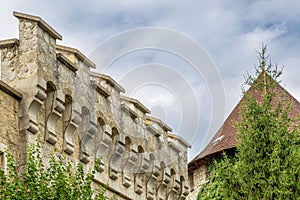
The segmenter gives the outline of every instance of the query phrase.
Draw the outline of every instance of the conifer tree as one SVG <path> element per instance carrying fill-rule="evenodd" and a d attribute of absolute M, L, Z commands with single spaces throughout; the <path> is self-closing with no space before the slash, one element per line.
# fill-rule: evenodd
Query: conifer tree
<path fill-rule="evenodd" d="M 266 47 L 264 46 L 261 53 L 259 53 L 260 63 L 255 76 L 248 76 L 245 83 L 252 87 L 247 91 L 243 90 L 243 95 L 242 106 L 240 111 L 241 121 L 236 124 L 237 134 L 239 142 L 234 159 L 225 155 L 219 160 L 213 162 L 214 167 L 211 171 L 211 175 L 209 179 L 209 183 L 203 187 L 199 194 L 198 199 L 264 199 L 268 200 L 277 199 L 300 199 L 300 144 L 299 117 L 291 116 L 291 110 L 292 104 L 285 93 L 278 90 L 278 78 L 281 73 L 271 63 L 267 65 Z"/>

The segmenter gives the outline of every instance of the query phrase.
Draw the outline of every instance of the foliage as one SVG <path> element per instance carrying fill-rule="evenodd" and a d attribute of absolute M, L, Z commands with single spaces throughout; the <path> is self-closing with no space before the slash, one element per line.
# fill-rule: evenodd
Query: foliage
<path fill-rule="evenodd" d="M 252 86 L 247 92 L 243 91 L 244 96 L 240 115 L 242 121 L 236 124 L 239 142 L 235 156 L 231 159 L 225 154 L 222 159 L 213 163 L 214 169 L 212 169 L 208 184 L 204 185 L 199 193 L 198 199 L 284 199 L 300 199 L 300 144 L 299 117 L 293 118 L 290 115 L 292 103 L 286 99 L 286 94 L 278 94 L 276 89 L 277 79 L 281 73 L 270 64 L 266 66 L 266 62 L 267 58 L 265 57 L 266 47 L 263 47 L 260 57 L 260 65 L 257 69 L 256 77 L 248 77 L 245 83 Z"/>
<path fill-rule="evenodd" d="M 30 145 L 28 148 L 26 165 L 23 173 L 19 175 L 18 170 L 13 157 L 9 152 L 6 152 L 7 164 L 7 173 L 0 169 L 0 198 L 7 200 L 13 199 L 16 200 L 39 200 L 37 199 L 46 200 L 86 200 L 90 199 L 101 200 L 109 199 L 104 195 L 105 189 L 101 187 L 95 196 L 91 184 L 96 170 L 91 170 L 85 173 L 83 167 L 80 163 L 74 168 L 71 162 L 67 161 L 65 157 L 58 159 L 52 151 L 48 168 L 44 166 L 41 156 L 41 148 L 39 143 L 36 145 Z"/>
<path fill-rule="evenodd" d="M 211 165 L 209 166 L 209 170 L 211 173 L 210 177 L 209 182 L 200 189 L 198 199 L 202 199 L 202 195 L 205 199 L 214 199 L 218 200 L 229 199 L 234 199 L 233 196 L 234 196 L 231 191 L 235 191 L 235 180 L 232 176 L 234 175 L 234 162 L 233 157 L 230 157 L 225 154 L 224 153 L 220 159 L 215 159 Z"/>

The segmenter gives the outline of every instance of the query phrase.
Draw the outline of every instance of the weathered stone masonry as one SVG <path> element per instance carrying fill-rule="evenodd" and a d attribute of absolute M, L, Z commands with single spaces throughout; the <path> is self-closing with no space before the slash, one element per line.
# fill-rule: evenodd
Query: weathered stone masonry
<path fill-rule="evenodd" d="M 65 154 L 69 160 L 83 163 L 86 169 L 94 166 L 97 157 L 102 156 L 101 164 L 95 177 L 95 184 L 108 184 L 108 195 L 116 194 L 119 199 L 162 199 L 185 199 L 188 194 L 187 161 L 187 149 L 190 145 L 180 137 L 171 133 L 172 129 L 163 122 L 149 115 L 150 111 L 136 99 L 123 96 L 125 89 L 109 76 L 90 71 L 96 68 L 95 64 L 84 55 L 76 49 L 56 44 L 56 40 L 61 40 L 62 36 L 39 17 L 15 12 L 14 16 L 19 19 L 19 39 L 0 40 L 1 64 L 0 105 L 1 114 L 0 125 L 0 157 L 3 153 L 3 149 L 8 148 L 18 159 L 19 165 L 22 169 L 26 161 L 26 152 L 27 144 L 35 143 L 38 134 L 41 138 L 43 158 L 47 164 L 51 149 L 55 149 L 57 155 Z M 5 166 L 4 159 L 1 163 Z"/>

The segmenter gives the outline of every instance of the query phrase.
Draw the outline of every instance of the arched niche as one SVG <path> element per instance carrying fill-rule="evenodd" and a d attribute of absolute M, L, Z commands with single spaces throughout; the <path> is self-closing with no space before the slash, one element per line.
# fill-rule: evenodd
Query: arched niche
<path fill-rule="evenodd" d="M 82 109 L 82 114 L 81 118 L 82 118 L 81 122 L 79 126 L 79 130 L 80 146 L 80 160 L 84 163 L 88 163 L 91 151 L 91 147 L 92 148 L 89 142 L 90 138 L 93 137 L 89 134 L 90 122 L 90 113 L 89 109 L 85 106 L 83 106 Z"/>
<path fill-rule="evenodd" d="M 151 162 L 149 154 L 145 152 L 144 148 L 142 146 L 138 146 L 138 168 L 136 172 L 135 173 L 135 188 L 134 188 L 136 193 L 140 195 L 141 194 L 146 192 L 147 182 L 151 174 L 152 169 L 150 167 L 151 164 L 149 163 Z M 153 155 L 150 156 L 154 157 Z"/>
<path fill-rule="evenodd" d="M 63 119 L 64 147 L 64 152 L 66 152 L 68 154 L 72 154 L 74 151 L 74 136 L 81 120 L 81 112 L 80 110 L 73 101 L 71 95 L 65 95 L 65 110 L 63 113 L 62 119 Z"/>
<path fill-rule="evenodd" d="M 95 149 L 97 165 L 97 171 L 101 173 L 102 172 L 106 170 L 104 169 L 108 170 L 109 163 L 111 152 L 111 151 L 113 144 L 112 128 L 110 126 L 107 122 L 107 119 L 105 119 L 104 114 L 100 111 L 96 111 L 97 116 L 98 116 L 97 120 L 98 126 L 98 131 L 97 136 L 99 137 L 100 141 L 96 140 Z M 116 131 L 114 131 L 114 135 L 116 135 Z"/>
<path fill-rule="evenodd" d="M 62 113 L 63 113 L 65 109 L 63 96 L 61 91 L 58 92 L 56 87 L 55 86 L 52 82 L 48 81 L 46 85 L 46 97 L 47 95 L 45 102 L 45 140 L 50 143 L 50 144 L 55 145 L 57 141 L 57 136 L 58 134 L 56 130 L 56 124 L 58 120 L 62 117 Z"/>
<path fill-rule="evenodd" d="M 165 162 L 161 161 L 160 165 L 160 169 L 161 173 L 159 180 L 158 180 L 160 184 L 158 185 L 157 192 L 157 199 L 162 200 L 168 199 L 167 198 L 167 189 L 169 185 L 170 181 L 170 170 L 166 164 Z"/>
<path fill-rule="evenodd" d="M 147 182 L 146 189 L 146 198 L 149 199 L 155 199 L 156 197 L 157 189 L 158 185 L 158 181 L 161 173 L 161 166 L 154 154 L 151 153 L 149 157 L 150 159 L 150 168 L 151 172 L 149 178 Z"/>
<path fill-rule="evenodd" d="M 117 144 L 119 137 L 119 130 L 115 127 L 113 127 L 112 130 L 112 142 L 114 146 Z"/>
<path fill-rule="evenodd" d="M 189 185 L 190 181 L 189 180 L 185 180 L 187 179 L 182 175 L 180 177 L 180 198 L 178 199 L 186 199 L 187 195 L 188 197 L 189 191 Z"/>
<path fill-rule="evenodd" d="M 125 144 L 121 141 L 119 140 L 120 138 L 119 130 L 115 127 L 113 127 L 112 130 L 112 143 L 110 159 L 109 164 L 109 176 L 112 180 L 116 180 L 121 172 L 122 172 L 122 169 L 120 163 L 120 159 L 123 155 L 125 152 Z"/>
<path fill-rule="evenodd" d="M 170 173 L 170 183 L 168 189 L 167 199 L 170 200 L 178 199 L 178 198 L 180 191 L 180 181 L 179 177 L 176 172 L 175 169 L 171 168 Z"/>

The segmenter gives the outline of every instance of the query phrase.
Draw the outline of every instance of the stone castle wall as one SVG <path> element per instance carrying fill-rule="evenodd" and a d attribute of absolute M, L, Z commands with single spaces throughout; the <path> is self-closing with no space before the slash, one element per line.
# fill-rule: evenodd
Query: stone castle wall
<path fill-rule="evenodd" d="M 0 119 L 0 142 L 3 146 L 12 147 L 11 151 L 19 158 L 19 166 L 24 166 L 26 159 L 26 144 L 35 143 L 39 134 L 42 144 L 43 157 L 46 163 L 49 158 L 51 149 L 54 149 L 57 155 L 65 154 L 69 160 L 83 163 L 86 169 L 94 166 L 96 158 L 102 156 L 101 164 L 95 177 L 95 183 L 108 184 L 108 193 L 117 195 L 119 199 L 185 199 L 188 194 L 189 187 L 187 173 L 187 149 L 190 145 L 180 137 L 171 133 L 172 129 L 163 122 L 149 115 L 150 111 L 142 104 L 138 100 L 124 96 L 124 88 L 107 75 L 91 72 L 97 66 L 77 49 L 56 44 L 56 40 L 61 40 L 62 36 L 39 17 L 15 12 L 14 16 L 19 19 L 19 39 L 0 40 L 1 64 L 1 80 L 22 94 L 20 98 L 8 94 L 0 90 L 0 104 L 1 115 L 7 116 Z M 4 127 L 2 120 L 11 121 Z M 11 134 L 1 130 L 11 130 Z"/>
<path fill-rule="evenodd" d="M 208 164 L 206 163 L 204 163 L 190 173 L 189 174 L 190 188 L 190 192 L 187 198 L 185 199 L 189 200 L 193 200 L 197 199 L 198 194 L 200 190 L 200 187 L 208 181 Z"/>
<path fill-rule="evenodd" d="M 1 140 L 0 147 L 0 168 L 6 170 L 6 162 L 5 151 L 8 150 L 16 157 L 20 156 L 18 150 L 20 142 L 19 141 L 19 132 L 18 134 L 19 128 L 18 129 L 19 122 L 18 115 L 19 101 L 22 97 L 22 95 L 6 84 L 0 81 L 0 113 L 1 117 L 0 118 L 0 142 Z"/>

